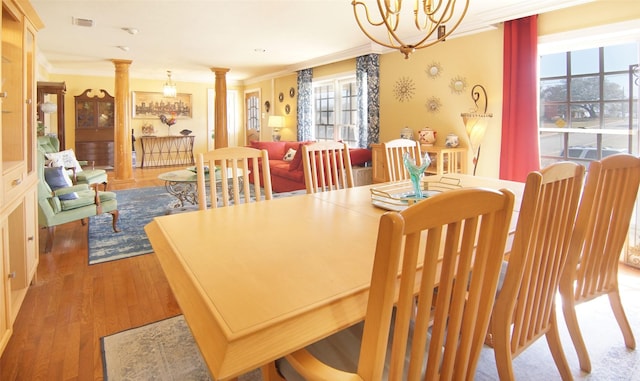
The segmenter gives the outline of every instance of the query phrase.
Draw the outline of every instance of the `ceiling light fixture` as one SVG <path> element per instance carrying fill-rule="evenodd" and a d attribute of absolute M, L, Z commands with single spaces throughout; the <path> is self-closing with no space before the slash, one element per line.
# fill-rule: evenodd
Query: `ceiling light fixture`
<path fill-rule="evenodd" d="M 74 25 L 86 27 L 93 27 L 94 23 L 94 21 L 90 19 L 78 18 L 72 17 L 72 24 Z"/>
<path fill-rule="evenodd" d="M 127 52 L 131 49 L 127 46 L 117 46 L 117 48 L 125 52 Z"/>
<path fill-rule="evenodd" d="M 125 27 L 121 29 L 127 32 L 132 35 L 135 35 L 140 31 L 136 28 L 129 27 Z"/>
<path fill-rule="evenodd" d="M 165 97 L 176 97 L 177 93 L 177 89 L 175 83 L 172 82 L 171 75 L 172 75 L 170 70 L 168 70 L 167 73 L 168 79 L 163 88 L 163 93 Z"/>
<path fill-rule="evenodd" d="M 360 28 L 369 39 L 378 44 L 392 49 L 396 49 L 405 55 L 405 60 L 417 49 L 425 48 L 445 40 L 460 24 L 466 14 L 469 4 L 469 0 L 414 0 L 413 17 L 413 23 L 418 32 L 425 33 L 419 37 L 416 37 L 417 42 L 409 43 L 402 41 L 399 35 L 400 15 L 402 11 L 403 0 L 353 0 L 352 4 L 356 20 Z M 383 42 L 377 38 L 369 31 L 381 26 L 385 28 L 389 43 Z M 453 27 L 447 30 L 445 23 L 454 22 Z M 410 19 L 409 10 L 405 9 L 404 18 Z M 374 14 L 377 12 L 372 8 L 377 8 L 378 17 L 370 18 L 370 13 Z M 363 21 L 369 23 L 366 29 Z M 358 12 L 358 6 L 361 6 L 361 12 Z M 406 35 L 406 30 L 401 31 Z M 407 27 L 412 25 L 408 23 Z M 437 38 L 433 40 L 432 36 Z"/>

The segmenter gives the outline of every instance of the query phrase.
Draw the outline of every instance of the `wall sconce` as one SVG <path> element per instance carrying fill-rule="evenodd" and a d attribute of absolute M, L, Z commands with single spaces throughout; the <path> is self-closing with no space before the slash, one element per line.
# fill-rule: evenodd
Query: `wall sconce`
<path fill-rule="evenodd" d="M 468 113 L 460 113 L 463 120 L 469 141 L 469 144 L 474 156 L 473 161 L 474 168 L 473 171 L 473 175 L 475 175 L 480 152 L 480 147 L 489 123 L 489 118 L 492 118 L 493 114 L 491 113 L 487 113 L 488 99 L 486 91 L 482 85 L 474 85 L 471 91 L 471 95 L 475 105 L 475 109 Z M 480 101 L 481 95 L 476 89 L 481 89 L 484 96 L 484 113 L 478 113 L 478 102 Z"/>
<path fill-rule="evenodd" d="M 168 79 L 163 88 L 163 95 L 166 97 L 176 97 L 177 93 L 177 89 L 175 83 L 172 82 L 171 75 L 171 71 L 168 70 L 167 73 Z"/>
<path fill-rule="evenodd" d="M 273 132 L 272 137 L 273 141 L 280 141 L 281 137 L 280 132 L 280 128 L 286 127 L 285 126 L 285 120 L 284 116 L 269 116 L 267 125 L 269 128 L 273 128 Z"/>
<path fill-rule="evenodd" d="M 57 104 L 56 104 L 52 102 L 44 102 L 40 104 L 40 109 L 43 113 L 48 114 L 54 113 L 57 112 Z"/>

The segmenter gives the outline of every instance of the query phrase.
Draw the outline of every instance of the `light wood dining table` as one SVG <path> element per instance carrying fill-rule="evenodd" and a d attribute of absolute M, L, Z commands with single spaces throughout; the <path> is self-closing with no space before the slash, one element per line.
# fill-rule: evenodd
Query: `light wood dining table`
<path fill-rule="evenodd" d="M 379 219 L 387 211 L 372 205 L 370 189 L 374 185 L 321 193 L 301 195 L 229 207 L 157 217 L 144 228 L 188 324 L 213 377 L 223 380 L 248 372 L 362 320 L 365 314 Z M 461 187 L 481 186 L 494 189 L 509 188 L 516 194 L 516 214 L 520 204 L 524 184 L 466 175 L 446 175 L 460 180 Z M 438 181 L 440 177 L 430 176 L 426 181 Z"/>

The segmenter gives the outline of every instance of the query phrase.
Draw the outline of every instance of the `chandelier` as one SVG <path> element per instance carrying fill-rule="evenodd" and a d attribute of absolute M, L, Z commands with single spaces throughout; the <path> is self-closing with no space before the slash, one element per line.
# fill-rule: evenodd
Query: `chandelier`
<path fill-rule="evenodd" d="M 379 45 L 398 50 L 405 55 L 405 60 L 417 49 L 425 48 L 445 40 L 460 24 L 468 9 L 469 0 L 414 0 L 413 19 L 413 24 L 420 36 L 415 37 L 416 42 L 410 43 L 404 42 L 400 37 L 398 28 L 400 25 L 403 0 L 376 0 L 378 10 L 372 10 L 373 0 L 353 0 L 352 2 L 355 18 L 360 28 L 368 38 Z M 388 42 L 383 42 L 377 38 L 368 29 L 374 30 L 378 27 L 384 27 L 388 38 Z M 454 24 L 449 30 L 445 24 L 450 22 Z M 405 17 L 410 16 L 409 10 L 405 9 Z M 364 21 L 369 24 L 365 29 Z M 359 13 L 357 7 L 361 6 Z"/>
<path fill-rule="evenodd" d="M 176 85 L 172 82 L 171 77 L 171 71 L 168 70 L 167 73 L 168 79 L 163 88 L 163 95 L 166 97 L 176 97 L 177 93 Z"/>

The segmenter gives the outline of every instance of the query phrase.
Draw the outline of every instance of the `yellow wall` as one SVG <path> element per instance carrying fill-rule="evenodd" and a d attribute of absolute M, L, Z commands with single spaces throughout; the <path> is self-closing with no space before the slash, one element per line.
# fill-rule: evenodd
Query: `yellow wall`
<path fill-rule="evenodd" d="M 442 144 L 446 135 L 451 132 L 459 135 L 462 146 L 468 146 L 460 114 L 475 107 L 470 92 L 475 83 L 484 86 L 488 94 L 488 112 L 494 113 L 482 146 L 482 153 L 476 174 L 484 176 L 497 176 L 499 172 L 502 92 L 502 25 L 498 29 L 477 34 L 453 39 L 416 52 L 407 60 L 398 52 L 383 54 L 380 58 L 380 141 L 398 138 L 402 128 L 408 126 L 416 132 L 424 127 L 431 127 L 438 132 L 438 144 Z M 539 34 L 544 35 L 620 21 L 640 19 L 640 8 L 635 0 L 624 1 L 600 0 L 593 3 L 541 15 L 538 22 Z M 267 126 L 268 115 L 285 115 L 286 127 L 281 132 L 283 140 L 296 140 L 297 106 L 294 98 L 289 98 L 289 89 L 293 87 L 297 91 L 297 73 L 286 75 L 249 84 L 245 86 L 228 86 L 229 89 L 237 88 L 242 99 L 245 91 L 259 90 L 262 98 L 261 140 L 271 140 L 271 130 Z M 215 85 L 177 82 L 179 92 L 192 94 L 193 104 L 193 119 L 179 121 L 172 129 L 180 130 L 185 128 L 194 131 L 196 138 L 195 152 L 201 152 L 207 149 L 207 90 Z M 73 148 L 74 140 L 74 95 L 78 95 L 88 88 L 104 89 L 113 94 L 114 78 L 49 75 L 47 80 L 67 82 L 66 111 L 66 127 L 67 145 Z M 337 74 L 355 70 L 355 58 L 336 63 L 317 67 L 313 71 L 315 78 Z M 394 96 L 394 85 L 403 78 L 410 80 L 414 85 L 413 97 L 402 103 Z M 132 91 L 159 91 L 163 82 L 155 80 L 143 80 L 132 78 L 130 87 Z M 453 78 L 463 78 L 466 82 L 466 88 L 460 93 L 452 91 L 450 85 Z M 439 99 L 441 106 L 438 112 L 427 111 L 426 103 L 431 97 Z M 425 72 L 432 63 L 437 63 L 441 68 L 440 74 L 433 79 Z M 131 124 L 136 136 L 140 135 L 140 128 L 144 120 L 134 119 Z M 166 126 L 161 125 L 158 119 L 154 124 L 160 132 L 166 131 Z M 244 130 L 244 117 L 241 110 L 238 118 Z M 266 100 L 272 105 L 268 113 L 264 106 Z M 284 109 L 288 103 L 292 111 L 287 115 Z M 283 102 L 278 101 L 278 95 L 282 92 L 284 96 Z M 238 144 L 244 144 L 244 137 L 241 133 Z"/>

